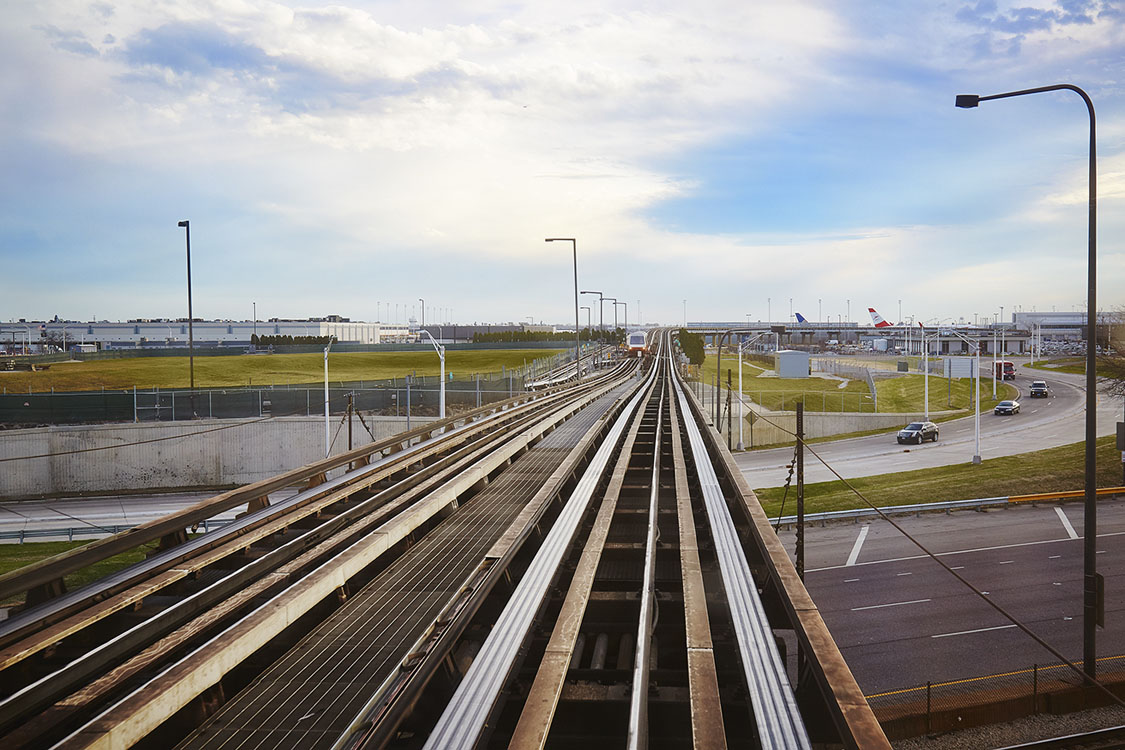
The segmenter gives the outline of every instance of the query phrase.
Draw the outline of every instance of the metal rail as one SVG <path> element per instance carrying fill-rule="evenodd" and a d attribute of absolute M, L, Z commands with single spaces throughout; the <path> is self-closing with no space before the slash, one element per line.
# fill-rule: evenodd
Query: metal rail
<path fill-rule="evenodd" d="M 647 530 L 645 544 L 645 556 L 642 588 L 640 594 L 640 613 L 638 621 L 632 685 L 631 689 L 627 747 L 631 750 L 644 750 L 648 745 L 648 703 L 651 641 L 654 624 L 656 548 L 659 533 L 658 520 L 660 493 L 661 446 L 663 437 L 663 419 L 666 397 L 666 393 L 662 387 L 658 398 L 657 415 L 654 442 Z"/>
<path fill-rule="evenodd" d="M 474 747 L 494 707 L 528 629 L 567 548 L 628 422 L 640 404 L 644 394 L 643 390 L 634 396 L 614 424 L 544 542 L 531 566 L 525 574 L 425 743 L 428 750 Z M 655 378 L 655 369 L 649 379 Z"/>
<path fill-rule="evenodd" d="M 148 643 L 213 606 L 258 577 L 263 583 L 250 585 L 257 595 L 266 595 L 291 579 L 314 558 L 329 555 L 323 550 L 309 550 L 310 539 L 298 538 L 174 606 L 160 617 L 137 626 L 121 636 L 83 656 L 59 672 L 45 677 L 0 704 L 0 716 L 8 723 L 32 711 L 105 668 L 107 664 Z M 380 554 L 457 497 L 528 446 L 537 437 L 579 407 L 565 406 L 555 408 L 554 417 L 541 418 L 532 413 L 487 438 L 484 445 L 466 447 L 433 465 L 434 470 L 407 478 L 406 485 L 411 497 L 419 497 L 427 490 L 436 498 L 425 512 L 402 516 L 407 525 L 393 535 L 383 532 L 368 539 L 367 555 L 351 555 L 352 563 Z M 378 494 L 304 536 L 328 539 L 335 549 L 351 544 L 369 528 L 392 513 L 404 509 L 403 500 L 393 502 L 394 488 Z M 494 446 L 518 436 L 518 429 L 527 429 L 530 420 L 539 422 L 501 455 Z M 491 470 L 467 468 L 487 457 L 495 466 Z M 330 574 L 317 579 L 325 582 L 329 590 L 340 585 Z M 367 519 L 354 529 L 345 529 L 348 523 L 363 519 Z M 555 398 L 542 400 L 540 409 L 557 402 Z M 147 652 L 133 661 L 148 662 L 152 657 Z M 415 458 L 397 455 L 392 457 L 414 464 Z M 299 614 L 288 605 L 287 617 L 295 618 Z M 259 578 L 272 568 L 282 573 Z M 277 565 L 287 561 L 290 567 L 278 569 Z M 300 606 L 306 609 L 314 602 L 307 600 Z M 579 393 L 589 393 L 590 387 L 583 387 Z M 126 664 L 120 669 L 133 673 Z"/>
<path fill-rule="evenodd" d="M 771 629 L 717 477 L 695 420 L 685 420 L 689 444 L 695 464 L 735 631 L 760 742 L 765 747 L 811 750 L 811 744 L 783 663 L 775 645 Z M 691 412 L 680 382 L 674 383 L 680 411 Z"/>

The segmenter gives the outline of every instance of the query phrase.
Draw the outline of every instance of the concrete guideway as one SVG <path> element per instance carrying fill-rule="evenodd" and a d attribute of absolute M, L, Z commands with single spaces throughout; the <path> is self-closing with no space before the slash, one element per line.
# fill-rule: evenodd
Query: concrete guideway
<path fill-rule="evenodd" d="M 1024 395 L 1031 380 L 1046 380 L 1051 391 L 1049 399 L 1032 399 L 1021 394 L 1022 413 L 1010 416 L 996 416 L 990 411 L 981 413 L 981 457 L 985 459 L 1018 454 L 1079 442 L 1084 439 L 1084 399 L 1083 376 L 1019 367 L 1016 384 Z M 861 477 L 971 462 L 974 439 L 974 416 L 939 423 L 939 442 L 923 445 L 898 445 L 893 432 L 815 444 L 810 446 L 846 478 Z M 786 447 L 734 454 L 737 464 L 752 487 L 773 487 L 783 485 L 787 472 L 786 465 L 792 460 L 793 448 Z M 1116 422 L 1122 419 L 1122 401 L 1098 394 L 1097 435 L 1114 434 Z M 805 465 L 806 482 L 832 481 L 836 477 L 815 458 L 807 455 Z"/>

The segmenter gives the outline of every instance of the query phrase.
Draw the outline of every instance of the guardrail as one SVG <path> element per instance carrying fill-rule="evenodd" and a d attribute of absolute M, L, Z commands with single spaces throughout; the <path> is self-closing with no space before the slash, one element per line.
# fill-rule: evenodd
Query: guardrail
<path fill-rule="evenodd" d="M 876 509 L 866 508 L 805 514 L 805 522 L 856 519 L 884 514 L 889 515 L 906 515 L 930 511 L 969 509 L 978 509 L 986 507 L 1007 505 L 1013 503 L 1068 499 L 1084 497 L 1084 490 L 1076 490 L 1012 496 L 1007 496 L 893 506 L 887 506 Z M 1095 492 L 1099 496 L 1125 495 L 1125 487 L 1100 488 Z M 796 524 L 796 515 L 777 517 L 772 522 L 787 525 Z"/>
<path fill-rule="evenodd" d="M 0 531 L 0 541 L 9 540 L 16 540 L 20 545 L 31 539 L 57 539 L 65 536 L 68 541 L 73 541 L 77 538 L 86 539 L 112 535 L 135 528 L 138 524 L 114 524 L 116 525 L 37 529 L 23 529 L 16 531 Z M 204 534 L 214 528 L 221 528 L 231 523 L 231 519 L 205 519 L 198 525 Z"/>

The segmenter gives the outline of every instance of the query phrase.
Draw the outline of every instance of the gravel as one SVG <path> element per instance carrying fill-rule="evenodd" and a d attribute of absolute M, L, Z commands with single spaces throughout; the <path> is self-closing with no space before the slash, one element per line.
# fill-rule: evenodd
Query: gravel
<path fill-rule="evenodd" d="M 1011 722 L 950 732 L 938 735 L 910 738 L 892 743 L 895 750 L 991 750 L 1038 740 L 1056 738 L 1125 724 L 1125 709 L 1113 706 L 1061 715 L 1042 714 Z"/>

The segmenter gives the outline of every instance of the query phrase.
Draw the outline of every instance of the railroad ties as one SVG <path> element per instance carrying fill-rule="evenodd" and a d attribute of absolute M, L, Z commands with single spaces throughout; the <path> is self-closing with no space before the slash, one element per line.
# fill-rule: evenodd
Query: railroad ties
<path fill-rule="evenodd" d="M 0 595 L 26 594 L 31 602 L 0 626 L 0 747 L 352 748 L 725 747 L 811 748 L 815 743 L 860 749 L 889 746 L 786 555 L 692 394 L 681 386 L 667 334 L 646 361 L 628 360 L 568 384 L 518 396 L 215 498 L 172 516 L 0 578 Z M 68 592 L 61 582 L 79 567 L 139 545 L 151 548 L 147 560 Z M 191 537 L 183 530 L 244 502 L 248 511 L 229 526 Z"/>

